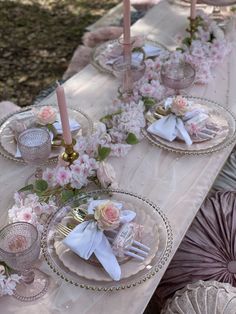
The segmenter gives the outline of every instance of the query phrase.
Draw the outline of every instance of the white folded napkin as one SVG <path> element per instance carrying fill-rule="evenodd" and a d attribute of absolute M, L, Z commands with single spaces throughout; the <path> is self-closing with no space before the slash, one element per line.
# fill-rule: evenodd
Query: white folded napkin
<path fill-rule="evenodd" d="M 148 58 L 158 56 L 162 50 L 162 48 L 160 47 L 155 46 L 150 44 L 146 44 L 141 48 L 143 49 L 145 54 L 145 58 Z M 114 57 L 111 56 L 106 62 L 107 65 L 111 65 L 117 60 L 121 57 L 121 53 L 120 55 L 117 55 L 117 53 L 114 53 Z M 142 61 L 143 57 L 141 53 L 139 52 L 133 52 L 132 55 L 132 60 L 135 61 Z"/>
<path fill-rule="evenodd" d="M 161 52 L 163 49 L 160 47 L 158 47 L 147 43 L 142 47 L 145 53 L 145 56 L 146 58 L 158 56 Z"/>
<path fill-rule="evenodd" d="M 73 132 L 79 130 L 81 127 L 79 123 L 74 119 L 69 119 L 69 123 L 71 132 Z M 58 118 L 58 121 L 54 122 L 53 125 L 59 135 L 63 134 L 62 125 L 61 126 L 61 122 Z"/>
<path fill-rule="evenodd" d="M 171 142 L 177 138 L 177 137 L 185 141 L 186 144 L 190 146 L 192 143 L 192 141 L 187 131 L 181 118 L 180 118 L 173 114 L 168 114 L 170 115 L 166 116 L 155 122 L 148 127 L 147 131 Z"/>
<path fill-rule="evenodd" d="M 94 253 L 97 258 L 111 278 L 116 281 L 120 280 L 121 274 L 121 270 L 116 258 L 113 252 L 110 244 L 102 230 L 99 229 L 96 222 L 93 220 L 89 221 L 86 221 L 80 224 L 73 229 L 70 233 L 63 241 L 64 244 L 81 257 L 87 260 Z M 121 210 L 121 222 L 131 222 L 135 218 L 136 214 L 133 211 L 125 210 L 122 211 L 123 204 L 115 202 L 113 204 Z M 102 204 L 107 202 L 109 200 L 94 200 L 89 203 L 88 209 L 88 214 L 93 214 L 95 207 Z"/>

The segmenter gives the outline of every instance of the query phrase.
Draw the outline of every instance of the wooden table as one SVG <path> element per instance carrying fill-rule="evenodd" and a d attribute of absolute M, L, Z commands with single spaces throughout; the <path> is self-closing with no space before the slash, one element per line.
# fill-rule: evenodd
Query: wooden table
<path fill-rule="evenodd" d="M 119 187 L 142 195 L 159 204 L 171 223 L 174 238 L 172 257 L 177 249 L 183 237 L 232 149 L 233 145 L 220 152 L 209 155 L 195 156 L 182 156 L 164 151 L 151 145 L 144 139 L 139 145 L 134 146 L 127 156 L 119 159 L 113 158 L 111 162 L 116 170 Z M 29 312 L 48 314 L 67 313 L 111 314 L 121 313 L 138 314 L 143 312 L 149 300 L 163 275 L 168 263 L 153 277 L 153 278 L 134 288 L 116 292 L 93 292 L 71 286 L 53 275 L 45 264 L 43 268 L 56 280 L 53 280 L 48 294 L 34 304 L 23 304 L 10 297 L 5 297 L 0 299 L 1 312 L 6 313 L 14 313 L 21 314 Z M 67 95 L 68 103 L 77 106 L 89 114 L 92 119 L 96 120 L 108 111 L 116 94 L 118 82 L 110 76 L 100 73 L 90 65 L 63 84 Z M 182 32 L 186 28 L 187 18 L 189 11 L 186 7 L 179 7 L 162 2 L 148 12 L 146 16 L 133 26 L 133 33 L 148 34 L 148 38 L 157 40 L 170 48 L 175 47 L 174 35 Z M 236 76 L 235 72 L 236 64 L 236 32 L 230 34 L 233 41 L 233 50 L 222 65 L 218 66 L 214 73 L 214 80 L 206 86 L 194 86 L 191 91 L 192 95 L 213 99 L 236 112 L 236 91 L 234 87 Z M 13 192 L 22 186 L 25 178 L 29 172 L 28 168 L 0 158 L 1 175 L 0 179 L 2 224 L 7 221 L 7 210 L 12 203 Z M 56 104 L 56 98 L 54 94 L 44 100 L 42 104 Z"/>

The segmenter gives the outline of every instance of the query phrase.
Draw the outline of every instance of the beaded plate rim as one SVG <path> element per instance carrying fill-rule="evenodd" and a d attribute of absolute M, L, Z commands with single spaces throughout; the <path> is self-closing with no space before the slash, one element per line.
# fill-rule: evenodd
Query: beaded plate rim
<path fill-rule="evenodd" d="M 105 51 L 107 45 L 110 44 L 115 43 L 119 40 L 115 39 L 114 40 L 110 40 L 106 42 L 96 46 L 93 50 L 91 55 L 90 62 L 95 68 L 101 72 L 109 74 L 113 76 L 115 76 L 114 75 L 113 71 L 106 68 L 96 60 L 96 56 L 103 51 Z M 164 44 L 160 43 L 157 41 L 146 38 L 145 41 L 145 43 L 149 43 L 161 48 L 166 51 L 170 51 L 169 50 Z M 149 59 L 150 58 L 145 58 L 145 60 Z"/>
<path fill-rule="evenodd" d="M 233 135 L 229 138 L 224 139 L 223 141 L 215 146 L 211 147 L 207 149 L 195 150 L 188 150 L 186 146 L 186 150 L 180 149 L 178 149 L 171 147 L 171 143 L 167 142 L 168 145 L 165 145 L 157 140 L 153 140 L 155 139 L 150 135 L 149 134 L 145 128 L 142 128 L 141 133 L 142 131 L 143 136 L 154 146 L 161 148 L 170 152 L 179 154 L 184 155 L 204 155 L 213 153 L 225 149 L 236 141 L 236 116 L 230 109 L 225 107 L 217 102 L 203 97 L 200 97 L 188 95 L 183 97 L 187 98 L 192 99 L 199 101 L 206 101 L 213 104 L 218 107 L 228 112 L 229 116 L 230 114 L 233 120 L 234 120 L 235 126 L 234 130 Z M 157 103 L 157 105 L 162 103 L 165 99 L 164 97 L 162 100 Z"/>
<path fill-rule="evenodd" d="M 41 240 L 41 244 L 42 252 L 44 258 L 47 264 L 54 273 L 62 279 L 67 282 L 75 286 L 89 290 L 94 291 L 117 291 L 131 288 L 139 285 L 156 275 L 162 268 L 169 259 L 173 244 L 173 234 L 171 226 L 167 217 L 160 208 L 159 206 L 147 198 L 135 193 L 120 189 L 102 189 L 90 191 L 85 194 L 88 196 L 100 193 L 118 193 L 134 197 L 142 201 L 153 208 L 159 215 L 162 220 L 165 227 L 166 232 L 167 236 L 165 248 L 160 258 L 157 263 L 152 267 L 154 268 L 150 270 L 144 275 L 143 275 L 137 279 L 133 279 L 129 284 L 114 285 L 112 280 L 109 287 L 105 287 L 101 285 L 82 284 L 77 281 L 72 280 L 67 278 L 63 273 L 59 266 L 56 267 L 52 261 L 50 255 L 47 250 L 47 237 L 48 229 L 53 218 L 55 214 L 51 215 L 45 225 Z M 82 198 L 86 197 L 84 193 L 81 197 Z"/>
<path fill-rule="evenodd" d="M 5 116 L 1 119 L 0 120 L 0 136 L 3 131 L 3 124 L 10 118 L 17 114 L 19 114 L 22 112 L 26 112 L 31 110 L 34 108 L 38 108 L 46 106 L 45 104 L 36 104 L 38 105 L 34 105 L 23 108 L 20 109 L 10 113 Z M 8 152 L 5 149 L 2 145 L 1 138 L 0 140 L 0 156 L 8 160 L 11 160 L 18 163 L 25 164 L 27 163 L 23 160 L 24 159 L 14 157 Z M 92 134 L 94 130 L 94 127 L 92 119 L 84 112 L 80 109 L 70 105 L 69 104 L 68 108 L 75 111 L 83 116 L 88 122 L 88 130 L 89 134 Z M 45 163 L 49 164 L 56 163 L 58 159 L 58 157 L 52 157 Z M 57 105 L 53 104 L 49 105 L 57 108 Z"/>

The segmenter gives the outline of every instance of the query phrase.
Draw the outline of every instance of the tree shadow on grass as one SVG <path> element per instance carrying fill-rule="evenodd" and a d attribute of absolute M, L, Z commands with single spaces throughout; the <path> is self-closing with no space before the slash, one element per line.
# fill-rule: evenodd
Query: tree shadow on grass
<path fill-rule="evenodd" d="M 10 100 L 21 106 L 31 105 L 37 94 L 43 89 L 55 82 L 55 80 L 60 79 L 67 67 L 74 50 L 81 42 L 81 38 L 87 26 L 94 22 L 104 14 L 107 9 L 115 4 L 116 0 L 97 0 L 93 1 L 88 4 L 89 1 L 71 0 L 60 1 L 54 0 L 27 0 L 8 0 L 0 1 L 0 96 L 0 100 Z"/>

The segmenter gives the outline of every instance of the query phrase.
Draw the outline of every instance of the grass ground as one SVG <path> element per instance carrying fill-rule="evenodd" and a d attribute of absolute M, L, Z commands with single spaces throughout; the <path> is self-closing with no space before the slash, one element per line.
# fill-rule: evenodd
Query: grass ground
<path fill-rule="evenodd" d="M 106 13 L 109 9 L 117 4 L 120 0 L 14 0 L 0 0 L 0 100 L 9 100 L 14 102 L 21 106 L 30 105 L 40 91 L 46 88 L 60 78 L 66 69 L 75 49 L 81 42 L 81 38 L 87 26 L 93 23 Z"/>

